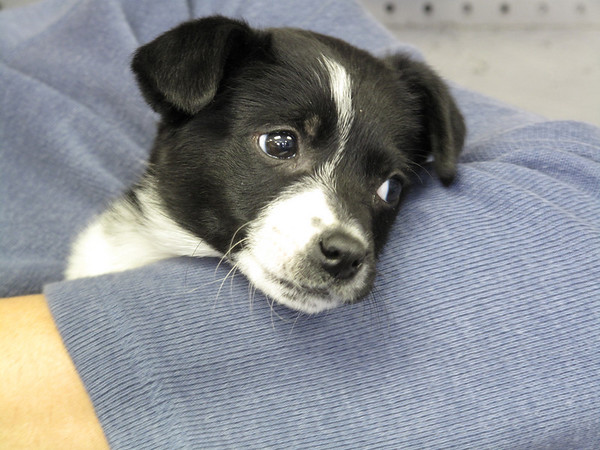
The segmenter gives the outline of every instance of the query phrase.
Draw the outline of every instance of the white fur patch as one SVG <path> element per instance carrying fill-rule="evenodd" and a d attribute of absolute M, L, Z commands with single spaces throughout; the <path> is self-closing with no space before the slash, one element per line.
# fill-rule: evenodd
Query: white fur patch
<path fill-rule="evenodd" d="M 327 57 L 323 56 L 321 62 L 327 71 L 329 78 L 329 83 L 332 95 L 336 108 L 338 120 L 339 146 L 335 155 L 330 162 L 331 166 L 336 166 L 341 159 L 345 147 L 347 143 L 354 120 L 354 113 L 352 99 L 352 81 L 350 75 L 341 64 Z"/>
<path fill-rule="evenodd" d="M 260 261 L 263 268 L 272 273 L 276 273 L 304 250 L 314 237 L 330 226 L 336 225 L 337 221 L 333 212 L 328 206 L 325 196 L 321 190 L 313 189 L 290 197 L 284 200 L 280 200 L 269 206 L 258 221 L 258 225 L 250 232 L 252 242 L 256 243 L 253 253 L 255 258 Z"/>
<path fill-rule="evenodd" d="M 235 263 L 254 285 L 270 297 L 291 308 L 309 313 L 314 313 L 335 307 L 348 300 L 357 287 L 365 285 L 366 273 L 360 273 L 342 291 L 327 284 L 330 280 L 316 280 L 307 273 L 312 248 L 325 230 L 333 228 L 342 229 L 367 246 L 365 238 L 359 227 L 349 223 L 343 223 L 331 207 L 322 186 L 318 180 L 311 178 L 294 186 L 285 194 L 266 208 L 249 229 L 247 246 L 235 258 Z"/>
<path fill-rule="evenodd" d="M 143 211 L 143 215 L 124 199 L 117 200 L 112 206 L 89 225 L 78 237 L 73 247 L 65 274 L 66 279 L 72 279 L 93 276 L 136 268 L 163 259 L 178 256 L 219 256 L 220 254 L 201 239 L 182 228 L 168 216 L 158 196 L 151 187 L 147 187 L 137 191 L 139 202 Z"/>

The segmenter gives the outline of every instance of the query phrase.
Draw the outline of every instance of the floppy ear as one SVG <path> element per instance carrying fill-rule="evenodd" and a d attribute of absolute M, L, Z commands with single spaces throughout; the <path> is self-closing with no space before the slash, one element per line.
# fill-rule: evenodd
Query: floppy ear
<path fill-rule="evenodd" d="M 132 61 L 132 69 L 136 76 L 140 89 L 146 100 L 154 110 L 164 115 L 181 113 L 191 115 L 197 113 L 213 99 L 228 68 L 233 68 L 240 64 L 243 59 L 267 47 L 269 43 L 268 35 L 252 29 L 243 22 L 217 16 L 186 22 L 163 34 L 137 50 Z"/>
<path fill-rule="evenodd" d="M 420 95 L 422 104 L 427 136 L 430 144 L 430 152 L 434 159 L 434 167 L 437 174 L 444 185 L 450 185 L 456 176 L 456 168 L 458 157 L 463 147 L 466 131 L 463 117 L 443 80 L 426 64 L 412 60 L 405 55 L 395 55 L 385 59 L 399 74 L 401 79 L 408 83 L 412 91 Z"/>

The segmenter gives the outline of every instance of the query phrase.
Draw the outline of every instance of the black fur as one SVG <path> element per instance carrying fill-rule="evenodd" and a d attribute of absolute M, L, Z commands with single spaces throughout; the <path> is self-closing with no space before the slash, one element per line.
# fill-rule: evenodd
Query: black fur
<path fill-rule="evenodd" d="M 374 253 L 379 252 L 399 206 L 385 204 L 375 194 L 378 186 L 392 175 L 407 183 L 432 154 L 435 169 L 444 184 L 449 185 L 455 177 L 457 159 L 463 144 L 465 128 L 462 116 L 442 80 L 426 65 L 399 54 L 382 60 L 337 39 L 297 29 L 254 30 L 242 22 L 219 17 L 212 17 L 182 24 L 139 49 L 131 64 L 145 99 L 162 117 L 145 181 L 155 183 L 170 215 L 181 225 L 223 253 L 227 252 L 234 236 L 238 240 L 244 236 L 244 226 L 291 184 L 309 175 L 335 153 L 338 144 L 336 108 L 330 93 L 315 74 L 326 75 L 318 60 L 323 54 L 344 66 L 352 78 L 355 118 L 343 158 L 335 175 L 337 201 L 345 212 L 372 234 Z M 257 135 L 280 129 L 293 130 L 299 137 L 300 151 L 294 160 L 279 160 L 268 157 L 257 148 Z"/>

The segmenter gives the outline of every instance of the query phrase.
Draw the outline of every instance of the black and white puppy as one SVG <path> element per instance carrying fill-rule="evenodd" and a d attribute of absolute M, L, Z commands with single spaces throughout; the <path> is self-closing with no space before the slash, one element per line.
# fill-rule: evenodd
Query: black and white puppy
<path fill-rule="evenodd" d="M 377 254 L 382 248 L 410 178 L 431 157 L 439 179 L 446 185 L 453 181 L 465 133 L 464 121 L 445 84 L 428 66 L 402 55 L 379 59 L 340 40 L 300 29 L 254 30 L 242 22 L 214 16 L 184 23 L 138 49 L 131 65 L 146 101 L 162 116 L 147 170 L 136 185 L 85 229 L 74 244 L 66 275 L 69 279 L 130 269 L 172 256 L 224 256 L 269 297 L 296 310 L 313 313 L 361 300 L 372 289 Z"/>

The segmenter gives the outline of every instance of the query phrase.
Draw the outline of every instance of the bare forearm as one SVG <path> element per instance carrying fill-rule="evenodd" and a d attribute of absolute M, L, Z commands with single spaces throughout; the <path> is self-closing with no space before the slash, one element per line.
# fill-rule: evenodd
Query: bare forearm
<path fill-rule="evenodd" d="M 0 299 L 0 396 L 0 449 L 38 448 L 51 449 L 55 448 L 106 449 L 108 446 L 88 395 L 62 342 L 43 295 Z"/>

